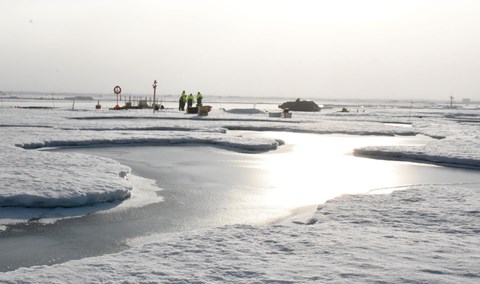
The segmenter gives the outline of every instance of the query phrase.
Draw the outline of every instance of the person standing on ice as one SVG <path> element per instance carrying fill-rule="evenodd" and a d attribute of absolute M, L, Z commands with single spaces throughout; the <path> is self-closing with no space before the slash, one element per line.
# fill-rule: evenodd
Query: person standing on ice
<path fill-rule="evenodd" d="M 187 95 L 185 94 L 185 90 L 182 95 L 183 95 L 183 100 L 182 111 L 185 110 L 185 105 L 187 101 Z"/>
<path fill-rule="evenodd" d="M 187 105 L 188 107 L 192 107 L 194 99 L 193 95 L 191 94 L 189 94 L 187 98 Z"/>
<path fill-rule="evenodd" d="M 187 97 L 186 96 L 185 91 L 184 89 L 179 99 L 179 109 L 180 111 L 184 111 L 186 101 Z"/>
<path fill-rule="evenodd" d="M 203 97 L 201 93 L 199 92 L 198 91 L 196 98 L 197 102 L 197 106 L 200 107 L 202 105 L 202 101 Z"/>

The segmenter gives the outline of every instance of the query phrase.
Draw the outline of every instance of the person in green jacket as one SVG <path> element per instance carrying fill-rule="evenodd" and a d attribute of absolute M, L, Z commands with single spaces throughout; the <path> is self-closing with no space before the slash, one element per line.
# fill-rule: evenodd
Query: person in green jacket
<path fill-rule="evenodd" d="M 180 111 L 184 111 L 185 110 L 185 106 L 187 98 L 186 93 L 185 95 L 185 90 L 184 90 L 181 95 L 179 99 L 179 109 Z"/>
<path fill-rule="evenodd" d="M 201 93 L 199 92 L 198 91 L 196 98 L 197 102 L 197 106 L 201 106 L 202 104 L 203 97 Z"/>
<path fill-rule="evenodd" d="M 188 108 L 192 107 L 194 99 L 193 95 L 191 94 L 189 94 L 187 98 L 187 107 L 190 107 Z"/>

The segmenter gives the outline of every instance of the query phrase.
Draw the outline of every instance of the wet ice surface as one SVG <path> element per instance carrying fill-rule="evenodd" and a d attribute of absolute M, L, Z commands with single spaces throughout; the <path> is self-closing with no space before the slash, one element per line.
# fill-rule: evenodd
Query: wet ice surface
<path fill-rule="evenodd" d="M 346 193 L 389 192 L 402 186 L 416 184 L 472 183 L 480 181 L 477 171 L 401 162 L 373 160 L 352 156 L 352 149 L 364 145 L 388 144 L 419 145 L 429 140 L 421 137 L 365 137 L 338 135 L 322 135 L 279 132 L 270 133 L 240 132 L 235 134 L 281 138 L 287 144 L 277 151 L 268 153 L 240 153 L 218 148 L 199 146 L 167 146 L 79 148 L 56 150 L 62 152 L 76 152 L 113 158 L 119 162 L 132 168 L 132 173 L 154 180 L 161 189 L 158 193 L 164 201 L 139 208 L 132 208 L 104 214 L 91 214 L 85 217 L 61 221 L 51 225 L 17 226 L 15 230 L 4 235 L 0 246 L 5 253 L 1 255 L 2 270 L 9 270 L 22 266 L 56 263 L 88 256 L 110 253 L 126 249 L 126 241 L 130 238 L 157 233 L 183 232 L 234 224 L 244 224 L 257 225 L 270 223 L 287 217 L 298 207 L 321 204 L 330 199 Z M 17 246 L 20 250 L 9 250 Z"/>

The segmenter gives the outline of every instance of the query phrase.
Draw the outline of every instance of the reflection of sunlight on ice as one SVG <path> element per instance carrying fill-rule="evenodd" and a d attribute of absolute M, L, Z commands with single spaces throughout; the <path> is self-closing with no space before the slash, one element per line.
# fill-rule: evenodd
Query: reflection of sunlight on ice
<path fill-rule="evenodd" d="M 284 133 L 281 138 L 288 144 L 292 145 L 291 150 L 267 155 L 260 161 L 258 166 L 267 171 L 270 190 L 264 192 L 263 198 L 264 202 L 271 205 L 291 208 L 311 204 L 320 204 L 327 200 L 343 194 L 364 193 L 376 188 L 387 187 L 398 182 L 398 167 L 393 163 L 384 162 L 362 158 L 353 157 L 351 153 L 354 148 L 369 145 L 393 145 L 398 143 L 390 137 L 381 138 L 357 137 L 338 139 L 338 136 L 304 135 Z"/>
<path fill-rule="evenodd" d="M 161 189 L 156 185 L 156 181 L 133 175 L 130 175 L 128 178 L 133 187 L 132 194 L 130 198 L 125 200 L 118 206 L 113 209 L 121 209 L 127 207 L 142 207 L 149 204 L 157 203 L 163 201 L 163 197 L 161 197 L 158 193 Z"/>

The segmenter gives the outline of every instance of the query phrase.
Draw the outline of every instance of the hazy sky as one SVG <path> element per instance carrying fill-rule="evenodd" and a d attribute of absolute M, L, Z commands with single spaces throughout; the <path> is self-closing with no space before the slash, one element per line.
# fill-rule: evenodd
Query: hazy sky
<path fill-rule="evenodd" d="M 137 94 L 151 94 L 153 79 L 157 80 L 159 94 L 179 94 L 184 88 L 188 92 L 202 91 L 206 95 L 272 96 L 338 98 L 446 99 L 450 96 L 480 100 L 480 0 L 293 0 L 289 1 L 275 0 L 170 0 L 0 0 L 0 91 L 34 91 L 112 94 L 114 85 L 120 85 L 124 93 Z"/>

